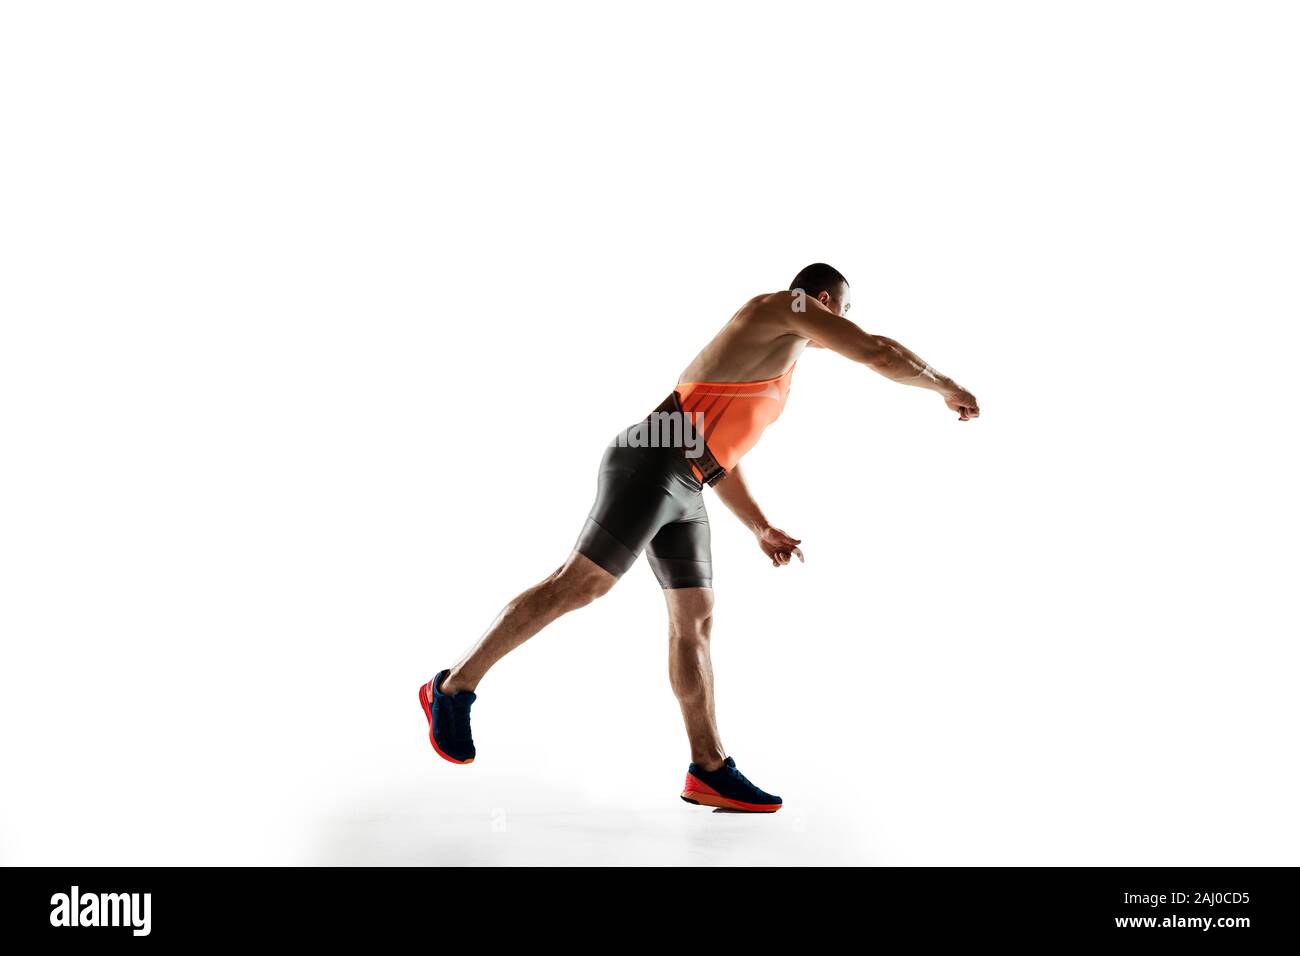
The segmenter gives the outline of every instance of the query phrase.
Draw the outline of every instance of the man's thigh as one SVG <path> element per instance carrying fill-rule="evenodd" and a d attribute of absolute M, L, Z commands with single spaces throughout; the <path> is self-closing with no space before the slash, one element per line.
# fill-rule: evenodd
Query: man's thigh
<path fill-rule="evenodd" d="M 711 543 L 709 523 L 701 502 L 697 512 L 684 519 L 670 522 L 659 529 L 647 546 L 648 559 L 661 587 L 666 590 L 689 589 L 711 589 L 712 580 L 711 563 Z"/>

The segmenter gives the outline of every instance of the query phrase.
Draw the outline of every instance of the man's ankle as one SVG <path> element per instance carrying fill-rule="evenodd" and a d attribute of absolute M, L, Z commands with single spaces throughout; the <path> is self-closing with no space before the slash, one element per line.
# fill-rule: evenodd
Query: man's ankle
<path fill-rule="evenodd" d="M 442 682 L 438 688 L 439 693 L 446 695 L 451 696 L 466 690 L 474 689 L 462 678 L 453 670 Z"/>
<path fill-rule="evenodd" d="M 725 762 L 725 756 L 712 755 L 706 758 L 700 759 L 693 759 L 693 763 L 704 772 L 711 773 L 721 768 Z"/>

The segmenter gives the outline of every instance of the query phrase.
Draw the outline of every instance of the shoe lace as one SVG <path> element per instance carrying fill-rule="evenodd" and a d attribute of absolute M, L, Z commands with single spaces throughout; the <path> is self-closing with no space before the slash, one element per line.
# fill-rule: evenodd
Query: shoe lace
<path fill-rule="evenodd" d="M 737 767 L 733 766 L 726 767 L 730 776 L 738 783 L 752 789 L 757 790 L 758 788 L 753 785 Z"/>

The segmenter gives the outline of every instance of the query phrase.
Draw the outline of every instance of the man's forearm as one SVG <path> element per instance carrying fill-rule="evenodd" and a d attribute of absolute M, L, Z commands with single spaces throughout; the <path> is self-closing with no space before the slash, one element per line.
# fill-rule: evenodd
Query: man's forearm
<path fill-rule="evenodd" d="M 937 372 L 915 353 L 896 341 L 883 336 L 873 336 L 878 346 L 867 363 L 877 372 L 898 383 L 925 388 L 947 395 L 956 388 L 953 380 Z"/>
<path fill-rule="evenodd" d="M 713 487 L 720 500 L 748 527 L 757 532 L 770 525 L 751 495 L 737 464 L 721 481 L 716 483 Z"/>

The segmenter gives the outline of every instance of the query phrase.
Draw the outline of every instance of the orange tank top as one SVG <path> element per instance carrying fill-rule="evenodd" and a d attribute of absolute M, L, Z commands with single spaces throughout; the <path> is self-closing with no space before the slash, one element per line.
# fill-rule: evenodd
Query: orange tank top
<path fill-rule="evenodd" d="M 729 470 L 756 444 L 764 429 L 778 418 L 785 405 L 794 368 L 794 363 L 779 377 L 751 382 L 680 382 L 675 389 L 684 412 L 703 415 L 702 428 L 705 442 L 713 456 L 724 469 Z"/>

